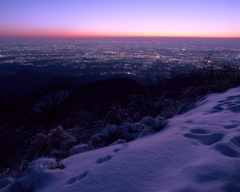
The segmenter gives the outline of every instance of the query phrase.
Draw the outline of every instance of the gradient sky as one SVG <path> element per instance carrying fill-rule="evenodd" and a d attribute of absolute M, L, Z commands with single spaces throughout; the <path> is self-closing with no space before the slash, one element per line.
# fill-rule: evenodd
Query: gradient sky
<path fill-rule="evenodd" d="M 24 36 L 28 37 L 33 36 L 81 37 L 96 36 L 165 36 L 198 37 L 235 37 L 240 38 L 240 0 L 0 0 L 0 37 L 9 36 Z"/>

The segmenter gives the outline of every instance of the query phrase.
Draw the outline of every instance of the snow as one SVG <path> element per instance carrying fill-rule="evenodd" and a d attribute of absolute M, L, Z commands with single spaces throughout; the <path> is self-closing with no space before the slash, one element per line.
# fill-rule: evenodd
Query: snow
<path fill-rule="evenodd" d="M 79 144 L 81 145 L 77 145 L 70 149 L 69 154 L 72 155 L 80 153 L 87 151 L 89 151 L 89 147 L 88 144 Z"/>
<path fill-rule="evenodd" d="M 8 178 L 4 178 L 0 180 L 0 191 L 1 189 L 10 190 L 11 189 L 10 186 L 11 188 L 10 184 L 14 183 L 14 179 L 10 177 L 6 177 Z"/>
<path fill-rule="evenodd" d="M 213 94 L 198 102 L 192 110 L 171 119 L 168 124 L 159 132 L 155 134 L 145 136 L 131 142 L 118 144 L 103 148 L 74 155 L 61 161 L 59 164 L 63 164 L 64 168 L 56 165 L 56 161 L 52 159 L 40 159 L 34 162 L 23 175 L 17 181 L 14 186 L 26 191 L 30 189 L 37 191 L 65 192 L 80 191 L 86 192 L 90 191 L 133 192 L 157 191 L 186 192 L 198 191 L 202 192 L 223 191 L 229 192 L 240 191 L 240 88 L 236 88 L 222 94 Z M 145 119 L 147 124 L 152 125 L 150 116 Z M 115 127 L 107 127 L 112 132 L 114 133 Z M 9 190 L 8 184 L 2 191 Z"/>

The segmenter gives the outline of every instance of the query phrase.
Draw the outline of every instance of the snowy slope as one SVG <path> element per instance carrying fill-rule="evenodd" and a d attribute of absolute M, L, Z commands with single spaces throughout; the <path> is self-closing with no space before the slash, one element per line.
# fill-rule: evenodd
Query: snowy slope
<path fill-rule="evenodd" d="M 131 142 L 112 146 L 75 155 L 63 160 L 62 162 L 66 168 L 62 169 L 49 169 L 49 164 L 54 164 L 56 160 L 50 159 L 41 159 L 35 162 L 24 175 L 18 181 L 19 189 L 34 189 L 34 191 L 59 192 L 81 191 L 85 192 L 104 191 L 138 192 L 153 191 L 174 191 L 183 192 L 202 191 L 206 192 L 221 191 L 225 191 L 229 192 L 240 191 L 240 88 L 234 88 L 223 94 L 214 94 L 197 103 L 194 109 L 182 115 L 177 116 L 170 120 L 168 125 L 161 131 L 156 134 L 144 137 Z M 6 191 L 11 187 L 9 185 L 1 190 Z"/>

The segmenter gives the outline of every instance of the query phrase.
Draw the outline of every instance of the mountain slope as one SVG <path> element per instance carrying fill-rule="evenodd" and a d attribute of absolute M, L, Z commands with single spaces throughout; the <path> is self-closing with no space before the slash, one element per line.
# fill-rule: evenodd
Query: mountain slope
<path fill-rule="evenodd" d="M 29 70 L 23 70 L 25 71 L 20 71 L 13 75 L 5 76 L 0 76 L 0 87 L 6 90 L 6 92 L 0 92 L 0 96 L 9 95 L 26 95 L 34 93 L 41 84 L 47 81 L 52 78 L 50 75 L 42 74 Z"/>
<path fill-rule="evenodd" d="M 193 110 L 181 115 L 174 117 L 163 130 L 155 134 L 140 138 L 132 142 L 115 145 L 100 149 L 75 155 L 65 159 L 61 163 L 57 162 L 53 159 L 40 159 L 32 163 L 24 174 L 18 180 L 13 186 L 19 190 L 50 191 L 55 192 L 66 191 L 112 191 L 182 191 L 240 191 L 240 123 L 239 119 L 240 107 L 240 87 L 228 91 L 222 94 L 212 94 L 203 100 L 198 102 Z M 11 186 L 9 185 L 2 189 L 5 191 L 10 190 Z M 65 168 L 60 166 L 62 163 Z"/>

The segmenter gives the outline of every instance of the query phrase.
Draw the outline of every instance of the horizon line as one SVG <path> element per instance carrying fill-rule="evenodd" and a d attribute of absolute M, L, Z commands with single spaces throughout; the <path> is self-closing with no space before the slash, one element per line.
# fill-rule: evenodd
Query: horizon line
<path fill-rule="evenodd" d="M 57 36 L 51 35 L 38 35 L 34 36 L 34 35 L 29 36 L 25 35 L 5 35 L 1 36 L 0 34 L 0 39 L 7 38 L 7 39 L 14 38 L 30 38 L 28 39 L 35 38 L 44 38 L 48 39 L 53 38 L 53 39 L 55 38 L 72 39 L 77 38 L 81 39 L 98 38 L 195 38 L 204 39 L 202 38 L 209 39 L 240 39 L 240 35 L 239 37 L 231 37 L 221 36 L 223 37 L 215 36 L 145 36 L 131 35 L 117 36 L 113 35 L 99 36 L 95 35 L 87 36 L 65 36 L 59 35 L 61 36 L 55 35 Z"/>

